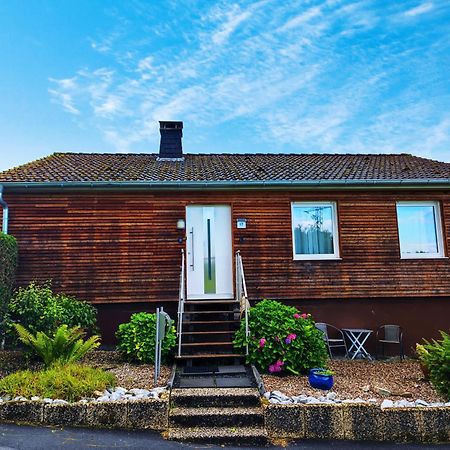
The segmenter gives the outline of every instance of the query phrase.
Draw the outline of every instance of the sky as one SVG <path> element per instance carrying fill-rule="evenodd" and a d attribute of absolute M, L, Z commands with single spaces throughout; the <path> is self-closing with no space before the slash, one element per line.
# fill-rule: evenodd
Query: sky
<path fill-rule="evenodd" d="M 190 153 L 254 153 L 258 152 L 293 153 L 409 153 L 450 163 L 450 4 L 449 0 L 385 1 L 306 0 L 302 1 L 276 0 L 247 1 L 141 0 L 2 0 L 0 4 L 0 170 L 57 152 L 85 152 L 156 153 L 159 148 L 158 120 L 180 120 L 184 122 L 183 151 Z"/>

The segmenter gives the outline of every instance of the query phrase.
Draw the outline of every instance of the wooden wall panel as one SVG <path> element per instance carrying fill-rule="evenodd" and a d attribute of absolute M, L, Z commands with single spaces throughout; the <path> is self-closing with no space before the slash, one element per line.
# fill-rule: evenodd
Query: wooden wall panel
<path fill-rule="evenodd" d="M 10 207 L 10 233 L 18 238 L 20 246 L 19 283 L 24 284 L 33 279 L 42 280 L 52 279 L 56 288 L 96 303 L 177 301 L 181 244 L 177 240 L 180 235 L 176 228 L 176 220 L 184 217 L 186 204 L 228 204 L 232 205 L 234 250 L 241 249 L 251 298 L 308 299 L 423 297 L 450 297 L 450 264 L 448 259 L 400 260 L 395 205 L 396 200 L 439 200 L 443 207 L 446 253 L 450 239 L 450 192 L 429 190 L 419 192 L 371 191 L 337 191 L 321 192 L 281 191 L 201 192 L 65 193 L 57 194 L 7 193 L 5 197 Z M 316 200 L 337 201 L 338 208 L 341 260 L 307 261 L 293 261 L 290 201 Z M 247 229 L 239 230 L 235 227 L 237 217 L 247 218 Z"/>

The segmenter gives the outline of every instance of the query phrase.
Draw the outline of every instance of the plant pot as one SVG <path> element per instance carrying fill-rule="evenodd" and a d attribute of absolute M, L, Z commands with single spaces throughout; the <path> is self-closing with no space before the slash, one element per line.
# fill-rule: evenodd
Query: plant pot
<path fill-rule="evenodd" d="M 330 390 L 334 384 L 334 380 L 332 375 L 325 375 L 318 373 L 326 369 L 322 368 L 314 368 L 309 371 L 308 381 L 313 388 L 324 390 Z"/>

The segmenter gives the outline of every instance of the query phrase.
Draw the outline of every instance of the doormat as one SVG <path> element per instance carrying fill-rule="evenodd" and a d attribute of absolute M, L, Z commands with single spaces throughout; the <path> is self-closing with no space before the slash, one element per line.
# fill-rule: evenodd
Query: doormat
<path fill-rule="evenodd" d="M 257 383 L 251 367 L 239 365 L 239 366 L 219 366 L 213 366 L 189 367 L 179 368 L 176 372 L 173 384 L 174 388 L 208 388 L 257 387 Z"/>
<path fill-rule="evenodd" d="M 218 365 L 211 365 L 209 366 L 196 366 L 184 367 L 183 370 L 183 374 L 211 373 L 218 372 L 219 368 Z"/>

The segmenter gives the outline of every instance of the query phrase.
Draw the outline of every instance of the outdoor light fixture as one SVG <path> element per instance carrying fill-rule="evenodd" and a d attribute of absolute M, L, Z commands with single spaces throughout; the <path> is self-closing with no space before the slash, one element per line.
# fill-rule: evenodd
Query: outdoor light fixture
<path fill-rule="evenodd" d="M 177 230 L 181 230 L 180 231 L 185 229 L 185 220 L 183 219 L 178 219 L 177 222 Z"/>

